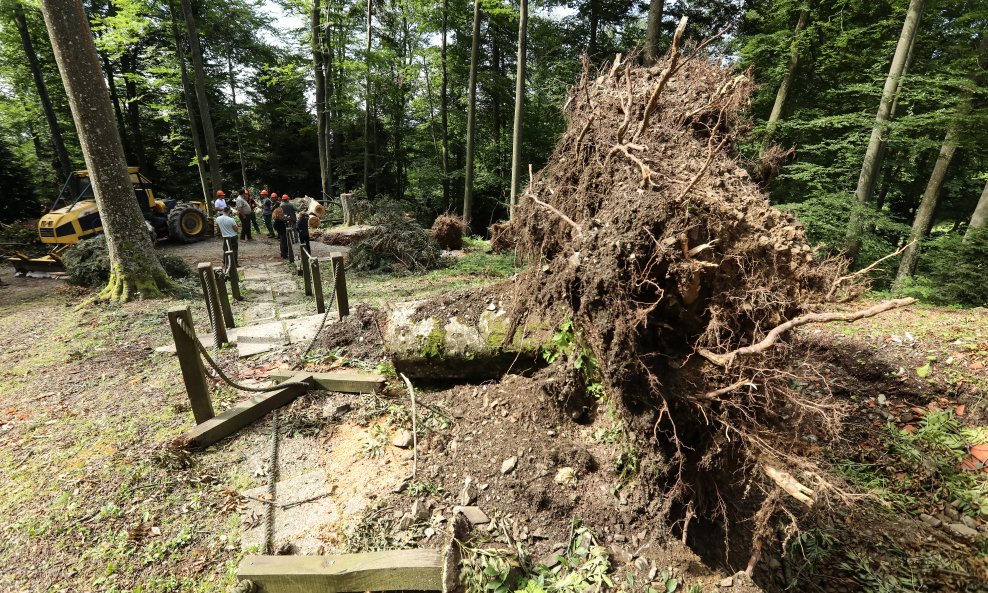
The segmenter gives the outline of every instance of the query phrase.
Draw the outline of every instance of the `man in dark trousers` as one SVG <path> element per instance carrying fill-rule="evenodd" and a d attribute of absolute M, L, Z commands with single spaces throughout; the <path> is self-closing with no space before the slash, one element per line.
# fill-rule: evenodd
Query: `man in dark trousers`
<path fill-rule="evenodd" d="M 289 250 L 288 237 L 288 226 L 285 219 L 283 210 L 279 207 L 273 211 L 273 225 L 278 237 L 280 245 L 280 252 L 282 259 L 288 259 Z"/>
<path fill-rule="evenodd" d="M 223 240 L 224 258 L 224 264 L 228 263 L 226 252 L 231 252 L 229 261 L 229 265 L 238 266 L 238 233 L 239 229 L 236 221 L 231 216 L 233 213 L 231 208 L 226 207 L 222 213 L 214 220 L 220 231 Z"/>
<path fill-rule="evenodd" d="M 241 193 L 246 200 L 250 208 L 249 220 L 255 232 L 259 234 L 261 232 L 257 221 L 256 210 L 258 206 L 257 202 L 253 198 L 250 194 L 248 188 L 244 187 Z"/>
<path fill-rule="evenodd" d="M 252 237 L 250 222 L 250 217 L 252 213 L 252 209 L 249 204 L 244 193 L 240 193 L 235 202 L 235 206 L 241 225 L 241 229 L 240 240 L 251 241 Z"/>
<path fill-rule="evenodd" d="M 297 212 L 294 206 L 291 202 L 291 197 L 287 194 L 283 194 L 281 200 L 281 206 L 286 222 L 290 227 L 296 223 L 297 219 Z"/>
<path fill-rule="evenodd" d="M 276 236 L 272 225 L 272 212 L 274 208 L 274 203 L 271 196 L 270 197 L 267 189 L 261 191 L 262 201 L 262 213 L 268 237 L 273 238 Z M 278 194 L 274 194 L 275 199 Z"/>
<path fill-rule="evenodd" d="M 296 225 L 296 229 L 298 233 L 299 243 L 309 253 L 310 257 L 312 253 L 311 248 L 309 230 L 309 212 L 302 211 L 299 216 Z"/>

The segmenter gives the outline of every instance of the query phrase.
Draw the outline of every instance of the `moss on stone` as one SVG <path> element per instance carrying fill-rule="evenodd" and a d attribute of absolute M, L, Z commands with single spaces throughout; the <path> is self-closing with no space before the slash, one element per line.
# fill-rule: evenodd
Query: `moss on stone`
<path fill-rule="evenodd" d="M 421 341 L 420 354 L 425 358 L 440 358 L 444 355 L 446 347 L 446 333 L 445 329 L 437 328 L 429 332 Z"/>

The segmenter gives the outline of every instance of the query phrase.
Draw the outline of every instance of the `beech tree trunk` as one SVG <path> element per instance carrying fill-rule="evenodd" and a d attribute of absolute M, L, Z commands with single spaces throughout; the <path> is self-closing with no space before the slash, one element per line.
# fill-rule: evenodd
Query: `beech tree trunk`
<path fill-rule="evenodd" d="M 184 100 L 187 110 L 190 133 L 196 157 L 196 163 L 201 184 L 203 199 L 207 204 L 211 202 L 209 187 L 209 180 L 198 121 L 192 97 L 193 93 L 189 80 L 182 40 L 180 36 L 173 1 L 169 0 L 169 8 L 172 19 L 172 31 L 176 45 L 176 56 L 179 63 L 181 80 L 183 88 Z"/>
<path fill-rule="evenodd" d="M 468 110 L 467 114 L 465 180 L 463 211 L 463 221 L 469 232 L 471 220 L 473 193 L 475 129 L 476 87 L 480 31 L 480 0 L 474 0 L 471 55 L 468 88 Z"/>
<path fill-rule="evenodd" d="M 120 134 L 125 156 L 129 160 L 133 154 L 128 140 L 125 122 L 116 86 L 115 75 L 115 70 L 112 63 L 104 53 L 97 52 L 102 62 L 108 85 L 109 92 Z"/>
<path fill-rule="evenodd" d="M 222 178 L 215 135 L 205 85 L 205 74 L 201 46 L 198 35 L 197 27 L 190 0 L 180 0 L 185 19 L 189 38 L 191 58 L 194 66 L 194 80 L 199 111 L 205 142 L 212 191 L 210 195 L 222 189 Z"/>
<path fill-rule="evenodd" d="M 136 201 L 113 112 L 107 86 L 104 80 L 88 22 L 79 0 L 41 0 L 40 5 L 76 126 L 108 245 L 110 264 L 110 280 L 100 295 L 102 299 L 124 301 L 136 296 L 149 297 L 157 295 L 170 283 L 155 254 L 141 210 Z"/>
<path fill-rule="evenodd" d="M 845 252 L 852 262 L 856 259 L 860 250 L 864 228 L 860 208 L 870 202 L 876 175 L 881 168 L 880 155 L 884 131 L 890 120 L 891 111 L 910 48 L 917 31 L 925 0 L 910 0 L 903 26 L 883 90 L 868 146 L 863 161 L 855 194 L 857 206 L 852 212 L 849 226 L 845 239 Z"/>
<path fill-rule="evenodd" d="M 522 170 L 522 131 L 527 53 L 527 36 L 528 4 L 527 0 L 520 0 L 517 65 L 512 145 L 512 159 L 510 205 L 510 219 L 514 220 L 516 208 L 518 204 L 518 195 Z M 661 6 L 661 0 L 653 0 L 653 5 L 657 3 Z"/>
<path fill-rule="evenodd" d="M 921 249 L 921 243 L 931 227 L 934 215 L 939 199 L 940 192 L 948 169 L 957 147 L 957 125 L 952 123 L 946 135 L 932 173 L 916 212 L 909 239 L 912 243 L 903 253 L 894 283 L 894 288 L 900 288 L 905 279 L 914 275 Z"/>
<path fill-rule="evenodd" d="M 321 200 L 326 200 L 330 198 L 330 194 L 328 165 L 329 161 L 327 154 L 328 149 L 326 127 L 327 123 L 326 112 L 326 93 L 324 63 L 325 59 L 322 48 L 321 17 L 321 9 L 320 0 L 313 0 L 311 12 L 311 24 L 310 31 L 315 83 L 315 103 L 317 127 L 317 142 L 321 181 Z"/>
<path fill-rule="evenodd" d="M 232 50 L 228 45 L 227 52 L 227 56 L 228 75 L 231 94 L 231 100 L 234 113 L 235 132 L 237 144 L 243 187 L 247 188 L 247 179 L 239 120 L 239 108 L 236 96 L 236 84 L 232 61 Z"/>
<path fill-rule="evenodd" d="M 448 81 L 447 58 L 448 22 L 449 0 L 443 0 L 442 11 L 441 56 L 441 76 L 440 109 L 442 144 L 441 158 L 443 201 L 448 209 L 451 205 L 449 167 L 449 136 L 448 113 Z"/>
<path fill-rule="evenodd" d="M 651 65 L 659 59 L 660 55 L 661 23 L 664 15 L 664 0 L 651 0 L 649 4 L 649 9 L 647 23 L 645 46 L 645 61 L 647 65 Z"/>
<path fill-rule="evenodd" d="M 372 197 L 369 184 L 370 176 L 370 139 L 371 107 L 371 57 L 372 35 L 372 0 L 367 0 L 365 58 L 365 107 L 364 130 L 364 160 L 363 183 L 368 200 Z"/>
<path fill-rule="evenodd" d="M 809 22 L 812 0 L 807 0 L 806 4 L 800 12 L 791 44 L 791 48 L 786 72 L 779 86 L 773 107 L 767 122 L 765 137 L 762 150 L 763 152 L 768 148 L 772 141 L 777 123 L 780 118 L 786 102 L 789 90 L 798 67 L 799 59 L 799 41 L 800 35 Z"/>
<path fill-rule="evenodd" d="M 325 121 L 324 138 L 326 153 L 326 186 L 324 200 L 332 200 L 334 194 L 333 149 L 333 140 L 334 136 L 333 125 L 335 120 L 333 100 L 334 94 L 334 50 L 332 24 L 329 18 L 332 3 L 327 8 L 327 16 L 322 35 L 322 60 L 324 75 L 324 112 Z"/>
<path fill-rule="evenodd" d="M 988 181 L 985 186 L 973 213 L 970 222 L 969 226 L 965 234 L 964 241 L 969 241 L 974 233 L 980 229 L 984 229 L 988 224 Z"/>
<path fill-rule="evenodd" d="M 16 0 L 13 4 L 13 13 L 15 21 L 39 97 L 50 130 L 52 141 L 52 145 L 57 157 L 62 178 L 67 179 L 72 170 L 72 165 L 67 152 L 59 123 L 50 99 L 37 56 L 34 49 L 27 25 L 25 14 L 20 0 Z"/>

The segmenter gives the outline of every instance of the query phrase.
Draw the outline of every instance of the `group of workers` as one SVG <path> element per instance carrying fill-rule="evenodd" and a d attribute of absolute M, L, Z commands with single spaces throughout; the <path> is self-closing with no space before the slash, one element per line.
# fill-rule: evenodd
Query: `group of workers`
<path fill-rule="evenodd" d="M 232 263 L 237 266 L 238 240 L 253 241 L 251 226 L 259 235 L 261 231 L 257 221 L 256 210 L 260 209 L 267 232 L 267 238 L 279 238 L 281 258 L 289 259 L 289 230 L 293 228 L 297 231 L 298 241 L 311 253 L 309 230 L 309 215 L 307 211 L 298 211 L 288 194 L 279 195 L 266 189 L 262 190 L 260 204 L 252 198 L 248 189 L 244 187 L 231 206 L 227 203 L 225 191 L 221 190 L 216 191 L 214 205 L 216 225 L 224 241 L 224 250 L 232 253 Z"/>

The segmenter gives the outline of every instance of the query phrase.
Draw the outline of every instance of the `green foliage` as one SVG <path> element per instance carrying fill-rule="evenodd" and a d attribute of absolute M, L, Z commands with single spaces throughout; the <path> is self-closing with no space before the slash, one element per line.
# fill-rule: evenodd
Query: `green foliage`
<path fill-rule="evenodd" d="M 110 262 L 105 235 L 100 235 L 93 238 L 82 241 L 66 252 L 62 259 L 71 283 L 92 288 L 104 286 L 108 281 L 110 274 Z M 171 277 L 177 279 L 188 278 L 192 276 L 191 267 L 178 255 L 157 252 L 158 259 L 167 274 Z"/>
<path fill-rule="evenodd" d="M 988 229 L 978 229 L 970 233 L 966 241 L 960 234 L 948 234 L 923 243 L 923 255 L 920 260 L 916 276 L 905 283 L 901 292 L 928 302 L 944 305 L 988 306 Z"/>
<path fill-rule="evenodd" d="M 604 393 L 601 381 L 602 376 L 596 356 L 583 339 L 581 333 L 575 328 L 571 318 L 567 315 L 561 323 L 542 353 L 544 359 L 551 364 L 562 356 L 572 361 L 573 367 L 580 372 L 584 379 L 585 387 L 590 395 L 598 398 L 603 397 Z"/>

